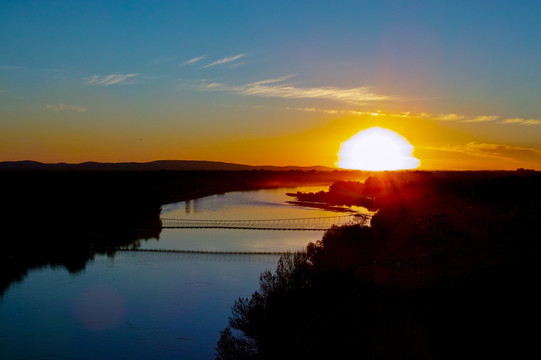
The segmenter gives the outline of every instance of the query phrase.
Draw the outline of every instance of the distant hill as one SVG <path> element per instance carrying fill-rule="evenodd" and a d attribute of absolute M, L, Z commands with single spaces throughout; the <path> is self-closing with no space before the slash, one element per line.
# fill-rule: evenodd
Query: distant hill
<path fill-rule="evenodd" d="M 197 170 L 201 171 L 210 170 L 226 170 L 230 171 L 249 170 L 259 170 L 278 171 L 301 170 L 307 171 L 311 170 L 326 171 L 331 171 L 335 169 L 322 166 L 298 167 L 300 166 L 255 166 L 240 164 L 210 161 L 174 160 L 161 160 L 141 163 L 135 162 L 108 163 L 92 162 L 85 162 L 76 164 L 62 163 L 44 163 L 26 160 L 28 161 L 10 161 L 0 162 L 0 170 L 18 171 L 41 170 L 68 170 L 91 171 L 146 171 L 169 170 L 185 171 L 188 170 Z"/>

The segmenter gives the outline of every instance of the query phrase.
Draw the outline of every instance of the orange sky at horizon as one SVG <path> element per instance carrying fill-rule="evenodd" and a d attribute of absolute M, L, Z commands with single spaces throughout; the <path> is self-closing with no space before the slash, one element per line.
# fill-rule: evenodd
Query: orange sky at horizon
<path fill-rule="evenodd" d="M 108 132 L 94 126 L 72 134 L 73 129 L 66 128 L 49 135 L 46 129 L 37 128 L 29 135 L 25 133 L 25 142 L 18 143 L 17 137 L 3 138 L 0 144 L 0 152 L 3 156 L 2 161 L 31 160 L 49 163 L 63 162 L 78 163 L 87 161 L 110 162 L 144 162 L 158 160 L 198 160 L 219 161 L 260 166 L 266 165 L 287 166 L 317 166 L 337 167 L 338 152 L 342 143 L 360 131 L 377 125 L 394 131 L 403 136 L 414 146 L 413 155 L 420 160 L 419 170 L 515 170 L 519 168 L 530 168 L 541 170 L 538 150 L 524 146 L 499 145 L 465 133 L 464 129 L 455 127 L 448 123 L 437 122 L 429 119 L 416 119 L 413 127 L 411 122 L 403 123 L 398 114 L 373 113 L 357 115 L 343 115 L 324 112 L 318 114 L 313 111 L 296 111 L 286 110 L 286 114 L 294 117 L 300 113 L 301 117 L 319 115 L 318 125 L 304 130 L 299 129 L 289 134 L 271 133 L 267 136 L 241 136 L 229 138 L 208 134 L 190 138 L 183 137 L 181 130 L 178 134 L 171 132 L 142 138 L 136 133 L 120 128 L 115 132 Z M 11 156 L 5 156 L 18 147 L 20 152 Z M 59 137 L 51 142 L 52 135 Z M 99 138 L 99 143 L 94 142 L 94 138 Z"/>

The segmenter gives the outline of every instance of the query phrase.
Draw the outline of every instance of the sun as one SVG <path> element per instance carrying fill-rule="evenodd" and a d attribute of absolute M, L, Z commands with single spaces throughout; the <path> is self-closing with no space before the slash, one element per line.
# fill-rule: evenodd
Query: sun
<path fill-rule="evenodd" d="M 390 130 L 379 127 L 373 127 L 368 129 L 361 131 L 346 141 L 342 143 L 341 147 L 338 154 L 338 167 L 345 169 L 368 170 L 373 171 L 397 170 L 418 168 L 420 161 L 412 156 L 413 146 L 404 137 Z"/>

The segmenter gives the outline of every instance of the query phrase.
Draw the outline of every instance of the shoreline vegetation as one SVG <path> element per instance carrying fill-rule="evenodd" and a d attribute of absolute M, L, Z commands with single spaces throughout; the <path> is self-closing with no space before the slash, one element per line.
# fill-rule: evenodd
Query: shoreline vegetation
<path fill-rule="evenodd" d="M 310 243 L 304 251 L 282 256 L 274 272 L 267 271 L 260 275 L 260 287 L 250 298 L 240 298 L 234 303 L 228 327 L 222 331 L 217 347 L 216 359 L 274 359 L 355 358 L 378 359 L 434 359 L 524 357 L 537 346 L 534 327 L 539 315 L 537 297 L 539 240 L 541 211 L 540 174 L 535 172 L 414 172 L 380 173 L 363 182 L 338 181 L 325 192 L 292 194 L 299 200 L 334 205 L 360 205 L 379 210 L 372 220 L 371 227 L 352 226 L 332 227 L 317 243 Z"/>

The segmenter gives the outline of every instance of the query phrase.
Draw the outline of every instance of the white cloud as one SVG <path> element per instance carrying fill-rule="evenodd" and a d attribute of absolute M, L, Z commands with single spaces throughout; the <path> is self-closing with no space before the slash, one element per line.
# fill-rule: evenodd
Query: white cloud
<path fill-rule="evenodd" d="M 184 66 L 196 63 L 205 58 L 205 55 L 201 55 L 203 56 L 199 56 L 186 61 L 183 63 L 178 66 Z"/>
<path fill-rule="evenodd" d="M 85 112 L 87 111 L 87 107 L 76 105 L 64 104 L 62 103 L 58 105 L 46 105 L 45 109 L 56 112 L 61 111 L 66 111 L 66 110 L 70 111 L 81 112 Z"/>
<path fill-rule="evenodd" d="M 204 66 L 203 67 L 203 68 L 207 68 L 222 64 L 229 63 L 233 62 L 239 59 L 244 57 L 247 54 L 243 53 L 242 54 L 234 55 L 235 56 L 226 57 L 222 58 Z"/>
<path fill-rule="evenodd" d="M 94 76 L 85 79 L 85 84 L 90 85 L 102 86 L 106 86 L 124 83 L 126 84 L 128 79 L 132 79 L 140 74 L 136 73 L 126 74 L 120 74 L 111 74 L 103 76 L 94 75 Z"/>

